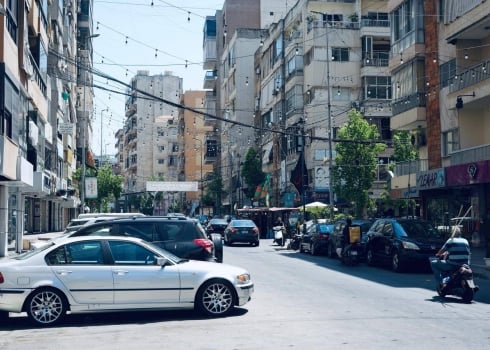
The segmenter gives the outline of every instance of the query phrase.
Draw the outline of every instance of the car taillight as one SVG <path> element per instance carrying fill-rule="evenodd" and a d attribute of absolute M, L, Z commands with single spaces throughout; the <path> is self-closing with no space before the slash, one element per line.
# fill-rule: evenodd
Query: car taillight
<path fill-rule="evenodd" d="M 230 231 L 230 233 L 234 234 L 235 233 L 238 231 L 236 228 L 231 228 Z"/>
<path fill-rule="evenodd" d="M 4 283 L 4 278 L 1 272 L 0 273 L 0 284 Z"/>
<path fill-rule="evenodd" d="M 199 246 L 203 248 L 209 252 L 210 253 L 211 253 L 214 247 L 214 246 L 213 242 L 207 239 L 194 239 L 194 243 Z"/>
<path fill-rule="evenodd" d="M 319 240 L 326 240 L 328 237 L 328 235 L 320 234 L 318 237 Z"/>

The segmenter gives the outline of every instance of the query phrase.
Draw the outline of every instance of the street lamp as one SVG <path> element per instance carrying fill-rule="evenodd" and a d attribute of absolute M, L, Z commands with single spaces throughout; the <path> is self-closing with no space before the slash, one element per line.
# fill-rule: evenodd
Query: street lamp
<path fill-rule="evenodd" d="M 85 208 L 86 190 L 85 186 L 86 172 L 86 129 L 87 125 L 86 106 L 86 96 L 87 74 L 87 70 L 85 65 L 79 65 L 79 69 L 83 70 L 83 101 L 81 130 L 82 150 L 82 169 L 81 180 L 82 184 L 81 189 L 81 204 L 82 212 L 85 212 Z M 88 41 L 101 35 L 100 34 L 93 34 L 85 37 L 86 42 L 90 42 Z M 78 60 L 78 63 L 80 63 L 80 56 Z"/>
<path fill-rule="evenodd" d="M 203 214 L 203 169 L 203 141 L 195 137 L 192 138 L 200 143 L 199 149 L 200 147 L 200 183 L 201 187 L 200 210 L 202 216 Z"/>

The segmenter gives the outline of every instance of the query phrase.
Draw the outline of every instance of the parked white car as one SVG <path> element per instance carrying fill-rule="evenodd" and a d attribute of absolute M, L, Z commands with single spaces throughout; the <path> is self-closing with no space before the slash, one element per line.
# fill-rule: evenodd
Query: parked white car
<path fill-rule="evenodd" d="M 242 268 L 229 265 L 210 262 L 181 259 L 166 251 L 150 243 L 136 238 L 109 236 L 85 236 L 51 240 L 43 247 L 12 257 L 0 260 L 0 319 L 5 319 L 9 312 L 18 313 L 25 312 L 34 323 L 41 326 L 49 326 L 60 322 L 67 312 L 74 313 L 109 312 L 113 311 L 179 309 L 195 309 L 208 316 L 223 316 L 229 314 L 235 306 L 241 306 L 247 303 L 253 294 L 254 288 L 249 272 Z"/>

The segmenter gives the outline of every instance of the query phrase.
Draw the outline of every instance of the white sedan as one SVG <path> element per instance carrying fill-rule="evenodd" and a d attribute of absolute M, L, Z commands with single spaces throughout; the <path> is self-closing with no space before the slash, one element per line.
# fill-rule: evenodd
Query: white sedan
<path fill-rule="evenodd" d="M 6 317 L 11 312 L 17 313 L 26 312 L 29 318 L 37 325 L 47 326 L 59 323 L 67 312 L 75 313 L 105 312 L 126 310 L 165 309 L 196 309 L 207 316 L 223 316 L 229 314 L 235 306 L 242 306 L 250 300 L 254 287 L 249 274 L 245 269 L 225 264 L 181 259 L 154 245 L 139 239 L 124 237 L 101 237 L 88 236 L 53 240 L 41 248 L 6 259 L 0 260 L 0 316 Z"/>

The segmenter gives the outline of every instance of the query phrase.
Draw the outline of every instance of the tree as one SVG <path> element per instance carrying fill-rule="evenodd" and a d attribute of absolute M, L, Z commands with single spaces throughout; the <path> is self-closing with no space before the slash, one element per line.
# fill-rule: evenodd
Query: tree
<path fill-rule="evenodd" d="M 245 194 L 248 198 L 252 198 L 255 193 L 256 187 L 264 182 L 265 174 L 262 170 L 261 160 L 257 152 L 254 148 L 248 148 L 241 170 L 242 177 L 247 185 L 247 190 L 246 188 Z"/>
<path fill-rule="evenodd" d="M 406 130 L 396 131 L 393 135 L 393 146 L 394 152 L 392 158 L 393 162 L 399 162 L 417 159 L 418 153 L 414 146 L 412 142 L 412 137 L 414 137 L 410 131 Z"/>
<path fill-rule="evenodd" d="M 379 140 L 379 133 L 375 125 L 371 125 L 362 117 L 361 113 L 353 109 L 349 113 L 348 123 L 339 129 L 338 134 L 338 139 L 345 140 L 337 143 L 336 148 L 337 155 L 335 159 L 335 165 L 333 168 L 333 182 L 334 188 L 338 197 L 355 204 L 355 213 L 357 217 L 363 216 L 370 203 L 368 191 L 371 187 L 375 177 L 377 169 L 377 157 L 387 146 L 376 141 Z"/>
<path fill-rule="evenodd" d="M 108 212 L 109 208 L 109 202 L 120 198 L 123 188 L 122 190 L 123 177 L 120 175 L 114 175 L 112 169 L 112 165 L 106 165 L 98 169 L 97 174 L 97 184 L 98 198 L 96 202 L 99 208 L 99 212 Z"/>
<path fill-rule="evenodd" d="M 215 170 L 212 174 L 209 182 L 207 186 L 207 192 L 204 197 L 203 203 L 207 204 L 211 203 L 214 204 L 214 213 L 218 215 L 221 211 L 221 201 L 222 197 L 228 193 L 223 189 L 223 184 L 221 175 Z"/>

